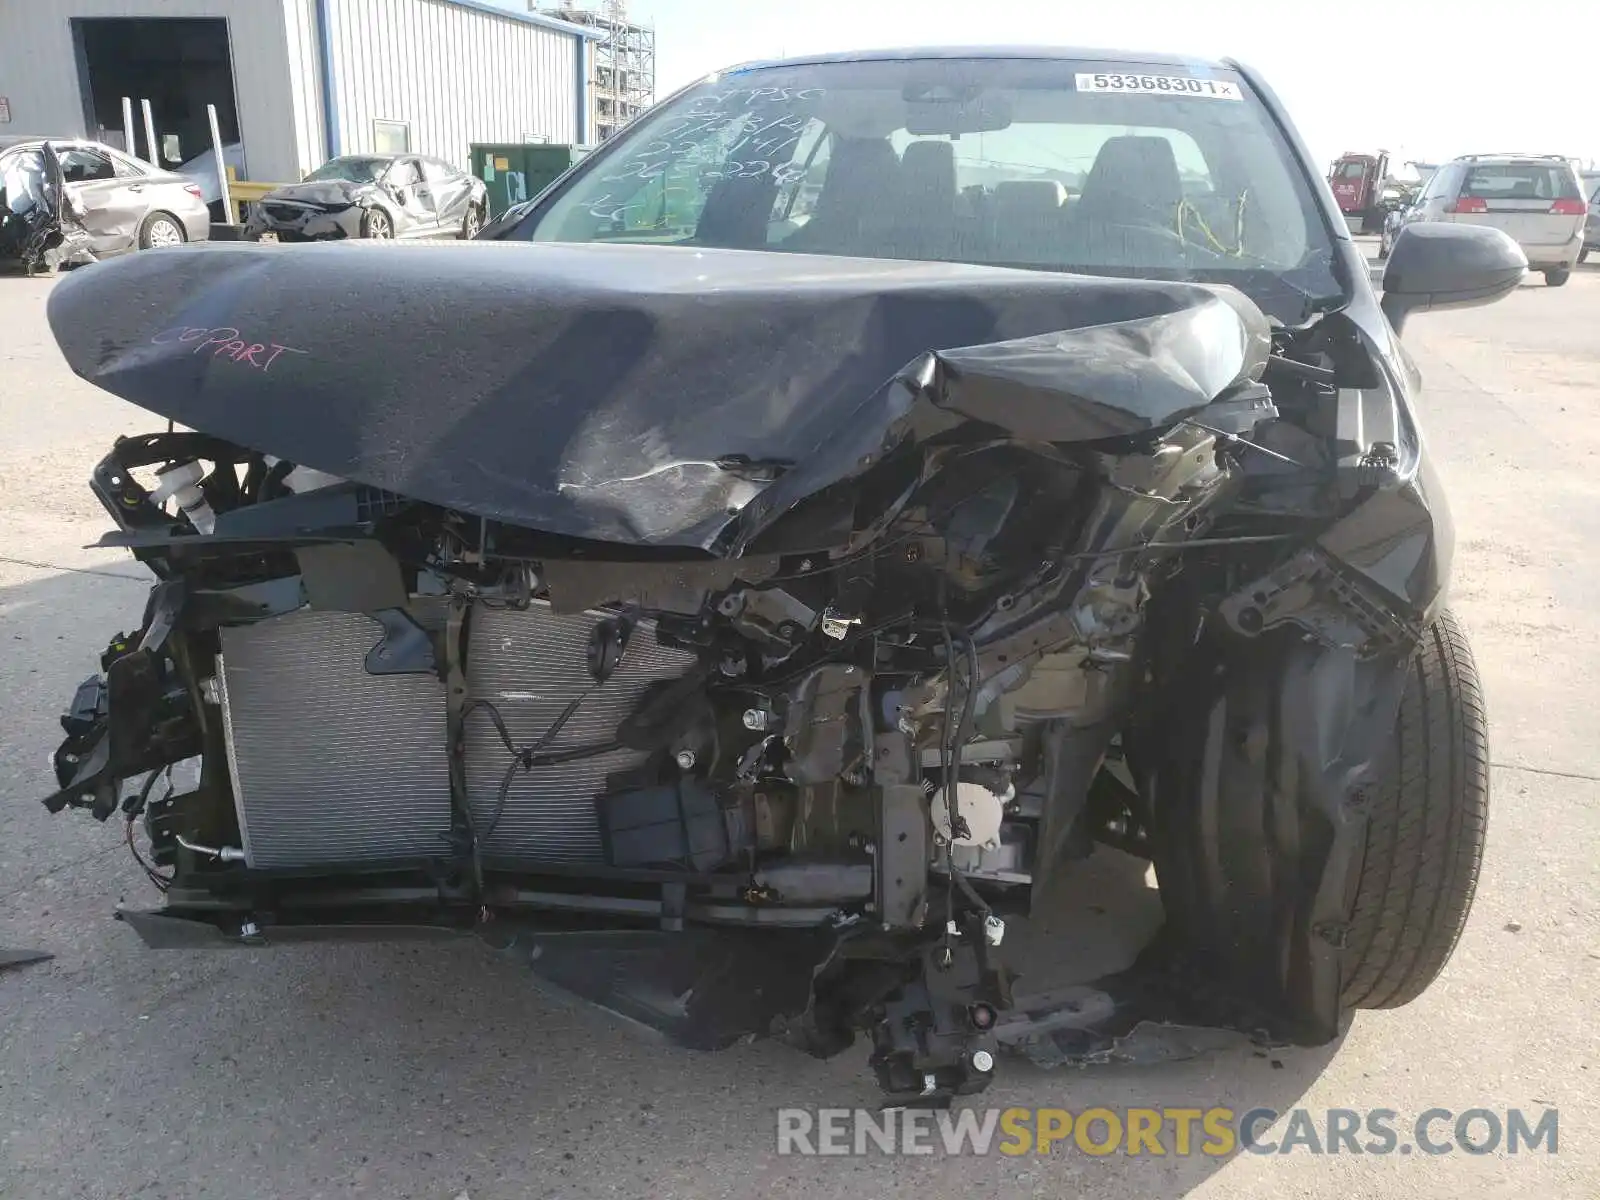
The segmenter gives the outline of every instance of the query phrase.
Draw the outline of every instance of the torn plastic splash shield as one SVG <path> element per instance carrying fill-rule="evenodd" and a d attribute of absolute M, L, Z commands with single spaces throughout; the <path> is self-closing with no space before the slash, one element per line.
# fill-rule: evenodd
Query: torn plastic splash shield
<path fill-rule="evenodd" d="M 49 320 L 68 362 L 80 376 L 159 415 L 251 449 L 432 504 L 554 533 L 618 543 L 670 545 L 735 555 L 799 500 L 868 469 L 894 447 L 972 421 L 1031 442 L 1083 441 L 1162 428 L 1263 369 L 1269 344 L 1264 316 L 1232 289 L 966 266 L 640 246 L 446 245 L 383 249 L 355 245 L 291 248 L 232 245 L 129 258 L 63 282 L 50 297 Z M 367 311 L 358 330 L 330 318 L 341 297 L 360 293 Z M 753 474 L 727 467 L 740 461 L 793 464 L 783 471 Z"/>

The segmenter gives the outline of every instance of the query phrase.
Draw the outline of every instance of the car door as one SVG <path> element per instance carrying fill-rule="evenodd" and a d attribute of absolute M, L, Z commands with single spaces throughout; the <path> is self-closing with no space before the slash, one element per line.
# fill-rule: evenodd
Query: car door
<path fill-rule="evenodd" d="M 428 237 L 436 235 L 439 229 L 438 217 L 428 185 L 423 177 L 419 161 L 416 156 L 406 156 L 395 160 L 385 179 L 391 193 L 403 214 L 395 235 L 400 238 Z"/>
<path fill-rule="evenodd" d="M 1357 159 L 1337 163 L 1330 179 L 1330 185 L 1341 211 L 1347 213 L 1357 212 L 1361 206 L 1361 192 L 1367 173 L 1366 161 Z"/>
<path fill-rule="evenodd" d="M 440 232 L 455 232 L 461 228 L 465 220 L 470 189 L 470 179 L 457 169 L 438 159 L 422 158 L 422 168 L 425 182 L 430 189 L 437 214 Z"/>
<path fill-rule="evenodd" d="M 141 199 L 140 223 L 151 213 L 158 211 L 171 215 L 187 231 L 203 202 L 200 198 L 198 185 L 185 176 L 161 169 L 112 151 L 110 155 L 116 175 Z"/>
<path fill-rule="evenodd" d="M 88 232 L 91 248 L 100 256 L 136 249 L 139 229 L 147 210 L 146 185 L 142 178 L 118 173 L 111 156 L 97 147 L 80 143 L 53 143 L 60 163 L 68 201 Z"/>
<path fill-rule="evenodd" d="M 0 259 L 22 255 L 35 239 L 55 226 L 58 216 L 59 188 L 52 185 L 51 160 L 43 147 L 26 146 L 0 153 Z"/>
<path fill-rule="evenodd" d="M 48 192 L 46 161 L 43 152 L 39 147 L 26 146 L 0 153 L 0 219 L 12 218 L 32 221 L 44 217 L 44 210 L 52 210 L 53 201 Z"/>

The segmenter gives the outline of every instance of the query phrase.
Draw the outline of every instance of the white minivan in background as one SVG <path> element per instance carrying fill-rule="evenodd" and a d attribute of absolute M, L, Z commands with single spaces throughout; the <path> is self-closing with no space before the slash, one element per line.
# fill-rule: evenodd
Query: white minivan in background
<path fill-rule="evenodd" d="M 1582 253 L 1588 208 L 1577 170 L 1569 159 L 1559 155 L 1483 154 L 1458 157 L 1437 170 L 1404 218 L 1404 222 L 1433 221 L 1489 225 L 1503 230 L 1521 245 L 1532 270 L 1542 272 L 1549 287 L 1564 285 Z"/>

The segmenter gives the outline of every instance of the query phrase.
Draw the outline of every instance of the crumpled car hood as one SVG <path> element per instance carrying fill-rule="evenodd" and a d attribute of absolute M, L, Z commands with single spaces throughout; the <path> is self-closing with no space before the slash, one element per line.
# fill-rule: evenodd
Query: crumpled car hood
<path fill-rule="evenodd" d="M 329 207 L 347 206 L 375 190 L 375 185 L 335 180 L 327 180 L 292 184 L 274 190 L 263 197 L 264 201 L 286 200 L 314 204 Z"/>
<path fill-rule="evenodd" d="M 73 371 L 104 389 L 186 426 L 322 471 L 452 509 L 573 537 L 739 553 L 758 529 L 808 495 L 862 471 L 900 441 L 965 420 L 983 422 L 1020 439 L 1061 443 L 1129 434 L 1167 425 L 1263 369 L 1269 345 L 1265 317 L 1233 289 L 943 264 L 672 247 L 485 243 L 271 247 L 221 243 L 115 260 L 63 280 L 49 299 L 50 325 Z M 776 483 L 724 468 L 730 457 L 783 465 Z"/>

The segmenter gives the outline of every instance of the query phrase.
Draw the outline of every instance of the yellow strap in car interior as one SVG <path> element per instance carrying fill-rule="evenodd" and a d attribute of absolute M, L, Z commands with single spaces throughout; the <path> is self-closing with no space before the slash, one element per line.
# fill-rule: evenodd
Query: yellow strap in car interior
<path fill-rule="evenodd" d="M 1220 254 L 1232 257 L 1243 256 L 1244 219 L 1248 195 L 1248 190 L 1240 194 L 1235 216 L 1235 244 L 1230 248 L 1217 237 L 1200 211 L 1187 198 L 1179 201 L 1176 212 L 1176 231 L 1180 237 L 1186 237 L 1186 219 L 1191 220 L 1208 243 Z"/>

